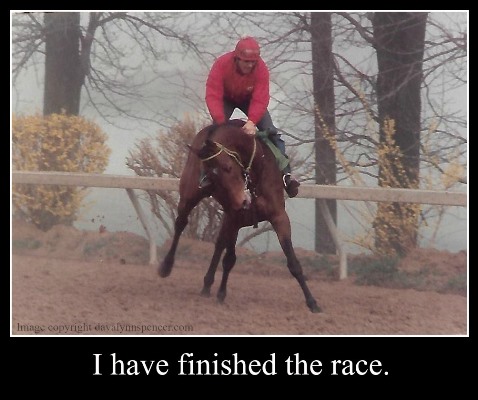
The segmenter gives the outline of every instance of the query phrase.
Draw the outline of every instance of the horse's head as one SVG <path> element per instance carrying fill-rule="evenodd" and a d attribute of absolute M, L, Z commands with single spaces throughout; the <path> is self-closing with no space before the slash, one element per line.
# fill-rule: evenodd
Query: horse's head
<path fill-rule="evenodd" d="M 197 154 L 202 161 L 206 172 L 209 178 L 214 184 L 214 196 L 225 208 L 229 207 L 235 210 L 245 209 L 249 208 L 251 201 L 251 194 L 247 187 L 246 179 L 248 171 L 247 167 L 249 160 L 244 161 L 244 155 L 237 151 L 237 148 L 231 145 L 231 141 L 227 141 L 228 144 L 224 144 L 214 139 L 208 138 Z"/>

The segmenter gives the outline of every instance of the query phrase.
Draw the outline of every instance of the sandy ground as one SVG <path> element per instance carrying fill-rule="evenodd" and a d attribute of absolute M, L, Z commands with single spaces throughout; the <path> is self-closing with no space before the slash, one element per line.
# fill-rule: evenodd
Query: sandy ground
<path fill-rule="evenodd" d="M 127 232 L 88 232 L 60 226 L 44 233 L 27 224 L 14 221 L 12 240 L 12 319 L 11 334 L 17 335 L 277 335 L 468 335 L 468 305 L 466 289 L 457 290 L 444 284 L 467 273 L 467 252 L 452 253 L 422 248 L 400 262 L 400 270 L 412 274 L 417 281 L 417 288 L 404 288 L 359 285 L 353 273 L 345 280 L 338 281 L 333 259 L 328 271 L 318 270 L 318 254 L 301 249 L 295 249 L 307 275 L 309 287 L 323 309 L 323 313 L 313 314 L 307 308 L 299 286 L 289 273 L 281 253 L 256 254 L 246 249 L 237 249 L 238 261 L 229 279 L 228 294 L 224 304 L 219 304 L 214 297 L 222 274 L 219 267 L 211 298 L 203 298 L 199 294 L 212 251 L 212 244 L 182 238 L 172 274 L 167 278 L 159 278 L 156 266 L 148 265 L 149 249 L 145 239 Z M 167 249 L 166 245 L 158 250 L 160 260 Z"/>

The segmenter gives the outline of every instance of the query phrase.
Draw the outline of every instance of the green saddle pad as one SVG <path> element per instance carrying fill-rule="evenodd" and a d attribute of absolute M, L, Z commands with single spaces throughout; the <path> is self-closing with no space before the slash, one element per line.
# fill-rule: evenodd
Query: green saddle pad
<path fill-rule="evenodd" d="M 267 132 L 265 131 L 258 131 L 256 134 L 257 137 L 270 148 L 275 158 L 280 171 L 282 171 L 286 168 L 289 163 L 289 159 L 283 155 L 280 151 L 269 138 Z"/>

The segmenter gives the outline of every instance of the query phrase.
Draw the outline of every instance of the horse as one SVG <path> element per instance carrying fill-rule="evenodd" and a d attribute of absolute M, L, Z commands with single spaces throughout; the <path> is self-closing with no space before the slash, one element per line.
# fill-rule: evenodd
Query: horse
<path fill-rule="evenodd" d="M 309 289 L 299 261 L 296 256 L 292 243 L 290 219 L 285 209 L 285 198 L 281 173 L 272 152 L 259 138 L 249 135 L 242 130 L 243 120 L 231 120 L 224 123 L 207 126 L 198 132 L 189 146 L 189 154 L 180 178 L 179 191 L 179 200 L 174 228 L 174 235 L 169 250 L 158 268 L 159 275 L 164 278 L 170 275 L 174 264 L 176 250 L 180 237 L 188 222 L 188 215 L 202 199 L 211 196 L 222 206 L 224 213 L 211 262 L 203 280 L 202 296 L 209 297 L 214 280 L 217 267 L 223 252 L 226 251 L 222 261 L 223 270 L 221 283 L 217 293 L 217 301 L 222 304 L 226 298 L 228 277 L 237 260 L 235 250 L 239 229 L 248 226 L 257 226 L 258 222 L 269 221 L 275 231 L 282 249 L 286 257 L 289 271 L 299 284 L 303 292 L 306 304 L 311 312 L 317 313 L 322 311 Z M 201 170 L 207 174 L 211 184 L 204 187 L 199 185 Z"/>

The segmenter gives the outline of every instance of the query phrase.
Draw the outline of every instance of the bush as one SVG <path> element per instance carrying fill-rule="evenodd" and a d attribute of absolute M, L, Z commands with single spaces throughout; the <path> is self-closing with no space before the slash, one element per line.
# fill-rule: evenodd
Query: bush
<path fill-rule="evenodd" d="M 96 124 L 79 116 L 60 114 L 53 114 L 46 116 L 38 115 L 17 117 L 13 114 L 12 123 L 12 162 L 14 170 L 27 171 L 52 171 L 98 173 L 103 172 L 107 165 L 111 149 L 105 144 L 107 136 Z M 13 203 L 15 211 L 19 216 L 34 224 L 40 229 L 44 231 L 59 223 L 70 225 L 76 220 L 78 211 L 86 193 L 86 189 L 70 186 L 17 184 L 13 186 Z"/>
<path fill-rule="evenodd" d="M 182 172 L 187 160 L 189 153 L 188 147 L 201 127 L 206 125 L 205 121 L 195 121 L 187 115 L 184 120 L 177 123 L 166 132 L 160 131 L 155 138 L 146 138 L 139 141 L 127 159 L 126 165 L 139 176 L 152 177 L 165 177 L 180 178 Z M 190 213 L 187 226 L 183 233 L 185 237 L 197 238 L 206 241 L 214 241 L 221 226 L 222 210 L 213 198 L 205 198 Z M 171 237 L 174 232 L 174 225 L 177 214 L 177 206 L 179 199 L 179 193 L 161 190 L 147 190 L 145 199 L 151 206 L 151 210 Z"/>

